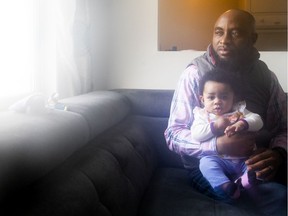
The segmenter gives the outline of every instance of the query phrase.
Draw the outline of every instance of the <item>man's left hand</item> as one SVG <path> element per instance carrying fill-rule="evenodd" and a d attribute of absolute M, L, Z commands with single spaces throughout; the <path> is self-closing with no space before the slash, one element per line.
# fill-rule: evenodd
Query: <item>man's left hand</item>
<path fill-rule="evenodd" d="M 269 181 L 273 179 L 281 163 L 282 158 L 280 154 L 276 151 L 274 151 L 270 149 L 260 148 L 262 149 L 257 149 L 255 152 L 246 162 L 247 167 L 248 171 L 255 171 L 256 173 L 256 177 L 264 181 Z"/>

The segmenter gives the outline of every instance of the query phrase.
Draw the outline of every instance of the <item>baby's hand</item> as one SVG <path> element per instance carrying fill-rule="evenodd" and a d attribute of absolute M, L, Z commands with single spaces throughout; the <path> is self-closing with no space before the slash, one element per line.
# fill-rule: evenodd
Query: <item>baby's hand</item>
<path fill-rule="evenodd" d="M 222 117 L 218 117 L 216 121 L 214 123 L 214 127 L 217 132 L 217 133 L 222 134 L 223 134 L 225 130 L 227 127 L 228 126 L 230 125 L 230 120 L 227 118 L 220 116 Z"/>
<path fill-rule="evenodd" d="M 233 135 L 237 132 L 243 131 L 244 130 L 246 126 L 245 122 L 240 120 L 241 121 L 238 121 L 232 125 L 226 127 L 225 131 L 223 132 L 229 137 Z"/>

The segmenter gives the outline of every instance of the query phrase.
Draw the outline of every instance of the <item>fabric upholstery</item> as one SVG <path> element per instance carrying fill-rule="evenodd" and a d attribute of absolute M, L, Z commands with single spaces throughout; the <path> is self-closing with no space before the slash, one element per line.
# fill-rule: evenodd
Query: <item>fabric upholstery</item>
<path fill-rule="evenodd" d="M 133 118 L 129 118 L 109 131 L 102 134 L 82 149 L 71 156 L 62 166 L 40 181 L 29 190 L 34 195 L 30 198 L 34 201 L 32 212 L 28 203 L 23 205 L 25 210 L 21 209 L 22 215 L 63 215 L 63 213 L 71 215 L 118 215 L 128 216 L 137 215 L 139 205 L 157 166 L 157 157 L 153 148 L 153 143 L 146 134 L 141 125 L 133 123 Z M 86 209 L 90 209 L 88 214 Z M 38 201 L 41 196 L 41 202 Z M 17 214 L 16 208 L 14 213 Z"/>
<path fill-rule="evenodd" d="M 86 120 L 90 128 L 90 137 L 91 139 L 100 133 L 117 123 L 121 120 L 125 118 L 128 113 L 130 109 L 129 103 L 126 98 L 122 95 L 112 91 L 97 91 L 82 95 L 69 98 L 61 100 L 60 102 L 66 105 L 69 111 L 77 113 L 83 116 Z"/>
<path fill-rule="evenodd" d="M 187 170 L 172 168 L 161 168 L 156 171 L 143 200 L 140 210 L 140 216 L 175 216 L 202 215 L 200 216 L 224 215 L 231 216 L 229 215 L 238 216 L 255 216 L 257 215 L 243 209 L 239 209 L 228 204 L 222 203 L 209 198 L 203 194 L 201 194 L 193 189 L 190 184 Z"/>
<path fill-rule="evenodd" d="M 86 123 L 82 116 L 75 113 L 71 113 L 54 110 L 42 114 L 30 115 L 20 113 L 8 112 L 0 112 L 0 119 L 1 123 L 0 130 L 0 191 L 0 201 L 9 193 L 17 190 L 23 186 L 27 185 L 43 176 L 60 164 L 76 150 L 84 146 L 89 140 L 89 131 Z"/>
<path fill-rule="evenodd" d="M 114 90 L 126 96 L 128 99 L 131 105 L 132 111 L 133 114 L 154 117 L 169 117 L 170 113 L 170 106 L 174 91 L 172 90 L 152 90 L 146 89 L 148 90 L 142 89 L 121 89 L 117 90 Z"/>
<path fill-rule="evenodd" d="M 0 177 L 0 190 L 3 191 L 3 180 L 7 174 L 6 180 L 11 180 L 9 187 L 25 181 L 27 186 L 13 191 L 7 199 L 0 203 L 0 215 L 47 216 L 150 216 L 218 215 L 253 216 L 251 212 L 216 201 L 198 192 L 190 186 L 188 171 L 183 166 L 180 157 L 168 149 L 164 137 L 164 131 L 167 125 L 173 90 L 129 90 L 95 92 L 62 100 L 68 107 L 69 112 L 59 111 L 54 111 L 48 116 L 33 116 L 8 114 L 14 116 L 0 118 L 8 123 L 0 129 L 0 133 L 6 133 L 8 136 L 0 136 L 0 149 L 0 160 L 11 161 L 9 165 L 0 164 Z"/>

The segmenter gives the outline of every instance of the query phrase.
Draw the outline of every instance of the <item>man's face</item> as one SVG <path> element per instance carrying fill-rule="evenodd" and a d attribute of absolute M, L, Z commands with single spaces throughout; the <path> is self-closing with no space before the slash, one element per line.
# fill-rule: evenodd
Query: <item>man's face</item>
<path fill-rule="evenodd" d="M 220 61 L 225 62 L 235 62 L 240 59 L 245 57 L 247 54 L 249 55 L 254 44 L 256 40 L 257 36 L 256 34 L 252 32 L 252 28 L 246 18 L 242 15 L 236 14 L 232 12 L 224 14 L 219 18 L 215 24 L 214 28 L 212 46 Z"/>

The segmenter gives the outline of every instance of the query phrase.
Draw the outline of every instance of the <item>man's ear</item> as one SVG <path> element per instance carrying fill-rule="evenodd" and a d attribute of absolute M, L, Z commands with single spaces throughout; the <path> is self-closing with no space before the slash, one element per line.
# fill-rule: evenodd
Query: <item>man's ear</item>
<path fill-rule="evenodd" d="M 255 44 L 258 38 L 258 34 L 256 33 L 252 33 L 252 40 L 253 44 Z"/>

